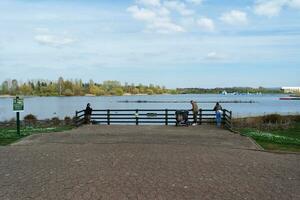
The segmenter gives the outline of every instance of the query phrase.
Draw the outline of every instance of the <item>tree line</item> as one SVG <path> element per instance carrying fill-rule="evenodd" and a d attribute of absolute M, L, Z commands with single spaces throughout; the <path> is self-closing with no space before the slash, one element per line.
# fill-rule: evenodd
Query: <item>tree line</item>
<path fill-rule="evenodd" d="M 260 87 L 256 88 L 248 87 L 225 87 L 223 88 L 213 88 L 209 89 L 205 88 L 177 88 L 177 93 L 184 94 L 219 94 L 225 91 L 228 93 L 239 93 L 241 94 L 254 93 L 270 94 L 283 93 L 283 91 L 279 88 L 268 88 Z"/>
<path fill-rule="evenodd" d="M 11 80 L 6 80 L 2 82 L 0 89 L 0 95 L 15 95 L 38 96 L 78 96 L 93 95 L 97 96 L 112 95 L 121 96 L 125 94 L 149 94 L 147 95 L 170 93 L 176 93 L 176 90 L 167 89 L 163 86 L 156 86 L 152 84 L 147 86 L 141 84 L 137 85 L 125 83 L 123 86 L 119 81 L 114 81 L 110 80 L 100 83 L 96 83 L 92 80 L 86 83 L 79 79 L 73 80 L 64 80 L 61 76 L 57 81 L 41 80 L 34 80 L 21 83 L 15 79 Z"/>
<path fill-rule="evenodd" d="M 80 79 L 70 80 L 64 80 L 61 76 L 57 81 L 41 80 L 33 80 L 21 83 L 15 79 L 11 80 L 7 80 L 3 81 L 0 87 L 0 95 L 15 95 L 38 96 L 82 96 L 89 95 L 100 96 L 111 95 L 120 96 L 128 94 L 136 95 L 139 94 L 146 94 L 150 95 L 159 94 L 218 94 L 224 91 L 231 93 L 237 92 L 238 93 L 282 93 L 283 91 L 279 89 L 272 89 L 260 87 L 259 88 L 243 87 L 219 88 L 213 88 L 209 89 L 205 88 L 186 88 L 168 89 L 163 86 L 152 85 L 154 84 L 147 85 L 137 84 L 139 85 L 125 83 L 123 86 L 119 81 L 110 80 L 104 81 L 101 83 L 95 83 L 92 79 L 88 82 L 84 82 Z"/>

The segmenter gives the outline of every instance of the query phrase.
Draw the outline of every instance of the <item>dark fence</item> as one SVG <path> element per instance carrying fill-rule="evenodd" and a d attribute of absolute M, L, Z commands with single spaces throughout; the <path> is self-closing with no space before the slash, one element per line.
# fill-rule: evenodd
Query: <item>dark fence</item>
<path fill-rule="evenodd" d="M 91 122 L 94 124 L 105 124 L 109 125 L 114 124 L 132 124 L 137 125 L 147 124 L 151 124 L 176 125 L 176 116 L 175 112 L 178 110 L 172 109 L 131 109 L 113 110 L 108 109 L 104 110 L 93 110 L 91 117 Z M 200 125 L 206 123 L 216 123 L 215 112 L 214 110 L 204 109 L 200 109 L 198 116 L 198 120 L 197 120 Z M 222 122 L 225 127 L 230 130 L 232 129 L 232 125 L 231 121 L 232 117 L 232 112 L 225 109 L 223 109 Z M 76 111 L 76 125 L 79 126 L 85 123 L 85 117 L 84 110 Z M 189 110 L 189 121 L 193 121 L 193 115 L 191 110 Z"/>

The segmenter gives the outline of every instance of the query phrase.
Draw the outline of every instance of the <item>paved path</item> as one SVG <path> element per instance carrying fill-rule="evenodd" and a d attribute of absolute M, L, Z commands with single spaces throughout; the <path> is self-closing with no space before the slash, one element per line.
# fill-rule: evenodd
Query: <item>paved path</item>
<path fill-rule="evenodd" d="M 300 154 L 277 154 L 258 151 L 256 146 L 247 138 L 223 130 L 208 126 L 194 127 L 136 126 L 86 126 L 67 132 L 31 136 L 14 145 L 6 147 L 0 147 L 0 200 L 50 199 L 57 200 L 70 199 L 74 200 L 83 199 L 172 199 L 226 199 L 230 200 L 237 199 L 300 199 Z"/>

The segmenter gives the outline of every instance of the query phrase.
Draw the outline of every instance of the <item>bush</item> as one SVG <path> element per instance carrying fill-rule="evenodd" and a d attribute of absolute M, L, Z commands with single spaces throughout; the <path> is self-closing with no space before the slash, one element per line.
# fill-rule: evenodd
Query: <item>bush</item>
<path fill-rule="evenodd" d="M 269 114 L 271 115 L 267 115 L 263 116 L 262 121 L 263 119 L 263 123 L 268 124 L 275 124 L 282 123 L 283 120 L 281 119 L 283 119 L 281 115 L 277 114 Z"/>
<path fill-rule="evenodd" d="M 122 96 L 124 93 L 123 89 L 121 88 L 115 88 L 111 91 L 111 95 Z"/>
<path fill-rule="evenodd" d="M 37 117 L 36 116 L 32 114 L 29 114 L 24 117 L 24 121 L 25 125 L 30 125 L 31 126 L 36 124 L 37 122 Z"/>
<path fill-rule="evenodd" d="M 73 121 L 72 120 L 69 116 L 66 116 L 64 119 L 65 126 L 66 125 L 71 125 Z"/>
<path fill-rule="evenodd" d="M 294 115 L 294 121 L 296 122 L 300 122 L 300 115 L 296 115 L 295 117 Z"/>
<path fill-rule="evenodd" d="M 299 122 L 300 120 L 300 115 L 285 115 L 287 116 L 275 114 L 270 114 L 272 115 L 269 115 L 253 117 L 237 118 L 233 119 L 233 126 L 238 129 L 245 128 L 252 128 L 260 130 L 268 130 L 285 129 L 293 127 L 295 123 Z"/>
<path fill-rule="evenodd" d="M 73 96 L 74 94 L 71 89 L 67 89 L 64 91 L 64 95 L 67 96 Z"/>
<path fill-rule="evenodd" d="M 60 125 L 61 122 L 59 118 L 58 117 L 54 117 L 51 119 L 51 123 L 54 125 Z"/>

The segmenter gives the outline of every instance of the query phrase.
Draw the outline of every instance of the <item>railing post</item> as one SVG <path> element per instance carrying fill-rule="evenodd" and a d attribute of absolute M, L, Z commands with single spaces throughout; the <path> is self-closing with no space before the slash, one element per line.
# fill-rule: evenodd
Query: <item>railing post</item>
<path fill-rule="evenodd" d="M 107 124 L 110 125 L 110 110 L 108 108 L 107 113 Z"/>
<path fill-rule="evenodd" d="M 168 125 L 168 109 L 165 109 L 165 125 Z"/>
<path fill-rule="evenodd" d="M 225 109 L 222 110 L 223 112 L 221 120 L 221 123 L 226 124 L 226 110 Z"/>
<path fill-rule="evenodd" d="M 75 126 L 78 127 L 78 111 L 76 109 L 75 114 Z"/>
<path fill-rule="evenodd" d="M 230 129 L 234 128 L 232 126 L 232 111 L 228 112 L 230 113 Z"/>
<path fill-rule="evenodd" d="M 139 118 L 138 113 L 138 109 L 136 109 L 135 118 L 136 116 L 136 125 L 139 125 Z"/>
<path fill-rule="evenodd" d="M 202 123 L 202 109 L 200 109 L 199 112 L 199 125 L 203 124 Z"/>

